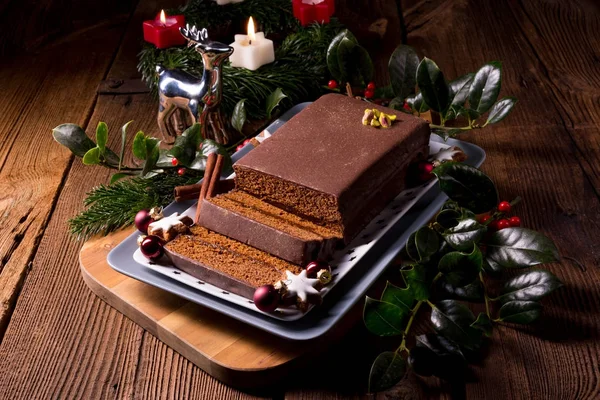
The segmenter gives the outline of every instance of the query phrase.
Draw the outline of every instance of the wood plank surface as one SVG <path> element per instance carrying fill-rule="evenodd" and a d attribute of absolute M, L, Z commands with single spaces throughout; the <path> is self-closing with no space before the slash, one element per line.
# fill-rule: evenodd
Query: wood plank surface
<path fill-rule="evenodd" d="M 22 25 L 1 23 L 18 15 L 19 1 L 0 1 L 0 38 L 4 39 L 0 49 L 35 48 L 40 52 L 0 61 L 0 169 L 0 220 L 8 227 L 0 238 L 0 329 L 11 320 L 0 344 L 0 398 L 192 398 L 205 399 L 256 398 L 220 383 L 96 297 L 82 284 L 76 259 L 81 245 L 68 236 L 66 220 L 79 210 L 86 190 L 108 179 L 108 173 L 100 168 L 83 167 L 78 160 L 71 167 L 69 154 L 51 141 L 49 130 L 59 123 L 69 121 L 86 124 L 93 109 L 90 128 L 100 120 L 108 121 L 114 141 L 116 129 L 124 122 L 134 118 L 136 127 L 155 134 L 155 102 L 146 95 L 101 95 L 95 104 L 95 90 L 100 80 L 135 78 L 135 48 L 140 39 L 139 21 L 163 6 L 163 2 L 141 0 L 135 15 L 127 14 L 128 7 L 99 3 L 89 12 L 116 17 L 85 30 L 89 16 L 76 1 L 42 1 Z M 558 244 L 564 261 L 549 267 L 566 285 L 545 301 L 545 315 L 537 325 L 520 331 L 504 325 L 496 331 L 483 364 L 472 367 L 472 375 L 464 387 L 451 387 L 431 378 L 410 377 L 377 398 L 524 398 L 599 398 L 600 277 L 596 233 L 600 223 L 599 61 L 600 11 L 597 1 L 505 0 L 407 0 L 403 2 L 409 42 L 421 54 L 433 58 L 450 78 L 475 70 L 486 61 L 503 60 L 503 95 L 514 95 L 520 100 L 514 112 L 499 125 L 461 137 L 482 146 L 489 155 L 483 168 L 495 181 L 506 199 L 520 194 L 525 200 L 517 209 L 525 225 L 549 234 Z M 317 360 L 304 373 L 291 378 L 288 388 L 258 395 L 285 399 L 361 399 L 370 360 L 381 348 L 394 348 L 394 342 L 378 341 L 358 326 Z M 388 30 L 380 47 L 374 41 L 379 81 L 384 81 L 386 56 L 400 39 L 395 0 L 339 0 L 336 7 L 348 26 L 367 26 L 380 16 L 389 19 Z M 67 18 L 57 26 L 39 24 L 66 6 L 74 20 Z M 120 39 L 128 20 L 127 34 Z"/>

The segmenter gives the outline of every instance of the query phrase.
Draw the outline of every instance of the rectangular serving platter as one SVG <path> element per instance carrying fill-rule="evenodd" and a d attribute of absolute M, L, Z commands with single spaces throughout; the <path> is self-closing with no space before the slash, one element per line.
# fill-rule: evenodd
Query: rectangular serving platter
<path fill-rule="evenodd" d="M 170 292 L 281 337 L 293 340 L 310 340 L 325 334 L 362 298 L 369 287 L 384 271 L 388 264 L 398 255 L 411 233 L 429 221 L 444 203 L 446 196 L 440 193 L 435 180 L 418 187 L 405 190 L 345 248 L 337 252 L 332 263 L 335 280 L 323 291 L 324 303 L 305 315 L 296 310 L 286 310 L 273 314 L 265 314 L 256 309 L 248 299 L 232 294 L 200 281 L 169 265 L 151 264 L 139 253 L 136 242 L 137 234 L 132 234 L 109 253 L 108 262 L 111 267 L 126 275 Z M 433 135 L 429 146 L 433 152 L 448 146 L 459 146 L 468 156 L 467 163 L 479 167 L 485 159 L 485 154 L 481 148 L 468 143 L 452 139 L 445 142 Z M 195 209 L 195 201 L 173 203 L 164 209 L 166 215 L 176 212 L 192 214 Z M 311 103 L 303 103 L 294 107 L 267 128 L 272 134 L 295 114 Z M 234 162 L 254 147 L 248 145 L 232 156 Z"/>

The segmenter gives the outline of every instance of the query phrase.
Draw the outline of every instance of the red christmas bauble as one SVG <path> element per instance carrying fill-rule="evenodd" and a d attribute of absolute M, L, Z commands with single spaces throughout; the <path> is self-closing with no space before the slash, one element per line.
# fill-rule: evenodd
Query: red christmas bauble
<path fill-rule="evenodd" d="M 337 82 L 334 80 L 330 80 L 328 83 L 328 87 L 331 89 L 336 89 L 338 86 Z"/>
<path fill-rule="evenodd" d="M 162 240 L 156 236 L 151 235 L 146 237 L 142 240 L 140 245 L 140 249 L 143 255 L 147 258 L 151 260 L 155 260 L 161 257 L 164 253 L 164 249 Z"/>
<path fill-rule="evenodd" d="M 307 277 L 309 278 L 316 279 L 317 277 L 318 272 L 324 269 L 325 269 L 331 272 L 331 268 L 330 267 L 327 263 L 319 261 L 313 261 L 308 264 L 307 263 L 306 269 Z"/>
<path fill-rule="evenodd" d="M 431 180 L 434 176 L 433 176 L 432 172 L 434 168 L 433 164 L 428 162 L 420 162 L 417 167 L 419 172 L 419 181 L 424 182 Z"/>
<path fill-rule="evenodd" d="M 148 226 L 150 224 L 155 221 L 154 220 L 150 215 L 149 211 L 147 210 L 141 210 L 136 214 L 134 222 L 137 229 L 141 232 L 145 234 L 147 234 Z"/>
<path fill-rule="evenodd" d="M 270 312 L 274 311 L 277 307 L 280 300 L 280 296 L 278 290 L 272 285 L 264 285 L 257 288 L 254 293 L 253 297 L 253 301 L 256 307 L 260 310 L 264 312 Z"/>

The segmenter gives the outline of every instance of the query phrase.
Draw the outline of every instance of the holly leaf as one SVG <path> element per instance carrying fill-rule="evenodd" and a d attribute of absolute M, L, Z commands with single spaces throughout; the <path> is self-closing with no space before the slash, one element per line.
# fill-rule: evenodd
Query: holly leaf
<path fill-rule="evenodd" d="M 337 35 L 331 42 L 328 48 L 327 53 L 326 60 L 328 68 L 332 76 L 338 81 L 342 82 L 342 72 L 340 66 L 338 55 L 338 51 L 339 45 L 343 38 L 347 38 L 352 41 L 358 44 L 357 40 L 352 33 L 348 30 L 344 30 Z"/>
<path fill-rule="evenodd" d="M 407 312 L 411 310 L 416 300 L 414 295 L 410 287 L 400 288 L 392 284 L 388 281 L 384 290 L 381 297 L 381 301 L 388 303 L 393 304 L 403 309 Z"/>
<path fill-rule="evenodd" d="M 462 220 L 461 220 L 453 227 L 447 228 L 442 235 L 447 243 L 454 248 L 458 250 L 464 251 L 471 248 L 480 241 L 483 236 L 487 231 L 487 227 L 478 223 L 474 218 L 467 218 Z M 451 212 L 448 209 L 446 213 Z"/>
<path fill-rule="evenodd" d="M 196 153 L 201 142 L 202 142 L 201 125 L 196 123 L 184 131 L 181 135 L 177 137 L 171 149 L 167 154 L 177 159 L 180 165 L 190 168 L 192 163 L 196 157 Z"/>
<path fill-rule="evenodd" d="M 426 270 L 424 266 L 419 264 L 415 264 L 410 266 L 410 268 L 401 270 L 401 273 L 407 287 L 411 289 L 415 299 L 421 301 L 429 299 L 429 283 L 427 277 Z"/>
<path fill-rule="evenodd" d="M 368 51 L 364 48 L 359 45 L 354 48 L 354 56 L 357 62 L 357 73 L 362 84 L 366 84 L 372 81 L 374 74 L 374 68 L 373 63 Z"/>
<path fill-rule="evenodd" d="M 416 261 L 420 261 L 428 259 L 432 255 L 439 249 L 439 239 L 437 233 L 427 226 L 424 226 L 412 234 L 407 242 L 406 247 L 407 252 L 411 258 Z"/>
<path fill-rule="evenodd" d="M 441 279 L 436 282 L 436 291 L 445 299 L 450 299 L 461 300 L 480 303 L 484 301 L 484 293 L 482 284 L 479 280 L 475 280 L 471 283 L 462 287 L 453 285 L 442 279 Z"/>
<path fill-rule="evenodd" d="M 559 260 L 559 256 L 558 251 L 552 240 L 540 233 L 524 228 L 507 228 L 496 232 L 486 241 L 487 248 L 486 259 L 492 269 L 497 270 L 501 268 L 522 268 L 529 267 L 544 263 L 554 262 Z"/>
<path fill-rule="evenodd" d="M 496 101 L 500 92 L 501 84 L 501 62 L 492 62 L 480 68 L 475 75 L 469 91 L 469 102 L 470 108 L 476 111 L 477 113 L 482 114 L 489 110 Z"/>
<path fill-rule="evenodd" d="M 141 160 L 145 160 L 146 154 L 145 135 L 142 131 L 138 131 L 135 136 L 133 141 L 132 148 L 133 155 L 137 158 Z"/>
<path fill-rule="evenodd" d="M 354 65 L 355 61 L 353 55 L 354 49 L 358 44 L 348 38 L 342 38 L 338 46 L 337 54 L 338 58 L 338 63 L 340 71 L 340 83 L 348 82 L 352 80 L 352 74 L 354 69 Z M 356 83 L 355 81 L 350 83 Z"/>
<path fill-rule="evenodd" d="M 416 373 L 420 374 L 417 367 L 424 362 L 428 364 L 424 368 L 430 373 L 425 375 L 434 375 L 444 379 L 449 379 L 460 376 L 464 373 L 467 364 L 464 355 L 457 344 L 440 335 L 430 333 L 428 334 L 420 335 L 416 337 L 416 343 L 410 353 L 410 364 Z"/>
<path fill-rule="evenodd" d="M 501 295 L 496 299 L 502 303 L 515 300 L 524 301 L 537 301 L 564 285 L 552 272 L 541 270 L 533 270 L 514 277 L 505 283 Z"/>
<path fill-rule="evenodd" d="M 377 357 L 372 365 L 369 377 L 368 392 L 379 392 L 391 388 L 402 379 L 406 372 L 406 361 L 398 353 L 389 351 L 382 353 Z"/>
<path fill-rule="evenodd" d="M 483 255 L 477 246 L 473 245 L 471 253 L 457 252 L 457 251 L 448 253 L 441 258 L 438 265 L 438 269 L 444 276 L 447 282 L 456 286 L 464 286 L 473 282 L 478 275 L 482 267 Z"/>
<path fill-rule="evenodd" d="M 450 209 L 446 209 L 440 211 L 436 216 L 435 220 L 437 224 L 439 224 L 443 229 L 447 230 L 457 226 L 459 224 L 459 220 L 462 214 L 458 210 Z"/>
<path fill-rule="evenodd" d="M 429 106 L 427 105 L 423 99 L 423 96 L 421 92 L 418 93 L 407 97 L 406 101 L 412 109 L 420 114 L 425 112 L 429 110 Z"/>
<path fill-rule="evenodd" d="M 399 307 L 393 304 L 377 300 L 367 296 L 363 312 L 363 318 L 365 325 L 370 332 L 379 336 L 396 336 L 402 334 L 404 327 L 404 321 L 409 312 L 404 308 Z"/>
<path fill-rule="evenodd" d="M 289 97 L 283 93 L 282 89 L 278 87 L 273 92 L 269 94 L 266 100 L 266 109 L 267 119 L 271 119 L 272 112 L 279 104 L 284 98 Z"/>
<path fill-rule="evenodd" d="M 538 301 L 524 301 L 514 300 L 505 303 L 499 310 L 499 319 L 502 321 L 511 323 L 526 324 L 533 322 L 539 318 L 541 314 L 542 306 Z"/>
<path fill-rule="evenodd" d="M 108 128 L 105 122 L 99 122 L 96 129 L 96 139 L 97 147 L 99 148 L 99 152 L 101 156 L 103 156 L 105 152 L 107 140 L 108 140 Z"/>
<path fill-rule="evenodd" d="M 491 337 L 492 333 L 493 326 L 491 321 L 487 314 L 483 313 L 480 313 L 477 318 L 476 321 L 471 324 L 471 327 L 482 331 L 486 336 Z"/>
<path fill-rule="evenodd" d="M 449 88 L 449 102 L 452 107 L 460 107 L 464 105 L 468 97 L 470 88 L 474 78 L 475 74 L 473 73 L 469 73 L 452 81 L 448 84 Z"/>
<path fill-rule="evenodd" d="M 465 164 L 453 162 L 447 162 L 442 164 L 433 170 L 433 174 L 437 176 L 441 190 L 452 200 L 458 203 L 459 206 L 466 208 L 477 214 L 486 212 L 494 208 L 498 202 L 498 194 L 495 186 L 491 179 L 479 170 L 471 166 Z"/>
<path fill-rule="evenodd" d="M 472 350 L 477 348 L 481 341 L 481 331 L 475 329 L 470 326 L 475 320 L 473 313 L 465 305 L 453 300 L 444 300 L 439 302 L 433 307 L 430 318 L 435 330 L 440 334 L 453 341 L 461 346 Z"/>
<path fill-rule="evenodd" d="M 97 147 L 93 147 L 85 153 L 82 159 L 82 161 L 84 165 L 95 165 L 100 163 L 100 149 Z"/>
<path fill-rule="evenodd" d="M 125 148 L 127 135 L 127 129 L 129 125 L 133 122 L 133 119 L 122 126 L 121 133 L 121 147 L 119 155 L 118 170 L 122 169 L 121 168 L 124 157 Z M 111 181 L 112 183 L 112 179 L 111 177 Z"/>
<path fill-rule="evenodd" d="M 443 74 L 440 70 L 435 62 L 425 57 L 420 63 L 417 69 L 417 82 L 421 93 L 426 104 L 433 110 L 442 113 L 446 111 L 449 105 L 449 90 Z"/>
<path fill-rule="evenodd" d="M 394 93 L 395 96 L 401 99 L 405 99 L 409 95 L 414 92 L 416 84 L 416 72 L 420 61 L 418 56 L 412 47 L 405 45 L 399 45 L 392 54 L 388 63 L 388 68 L 391 82 Z"/>
<path fill-rule="evenodd" d="M 490 112 L 488 116 L 487 121 L 484 125 L 493 124 L 499 122 L 505 118 L 512 110 L 517 101 L 517 99 L 513 97 L 506 97 L 495 103 Z"/>
<path fill-rule="evenodd" d="M 57 142 L 66 147 L 75 155 L 82 158 L 88 151 L 97 145 L 87 136 L 82 128 L 75 124 L 68 123 L 66 124 L 62 124 L 54 128 L 52 132 L 53 137 Z"/>
<path fill-rule="evenodd" d="M 154 138 L 150 137 L 146 137 L 145 140 L 146 152 L 146 156 L 145 161 L 141 175 L 142 177 L 146 177 L 155 167 L 158 161 L 160 154 L 160 141 Z"/>
<path fill-rule="evenodd" d="M 231 124 L 237 131 L 241 133 L 247 117 L 246 113 L 245 104 L 246 99 L 241 99 L 236 104 L 232 113 L 231 120 Z"/>
<path fill-rule="evenodd" d="M 109 184 L 111 185 L 118 181 L 119 180 L 132 175 L 129 173 L 118 172 L 120 173 L 116 173 L 111 176 L 110 182 Z"/>

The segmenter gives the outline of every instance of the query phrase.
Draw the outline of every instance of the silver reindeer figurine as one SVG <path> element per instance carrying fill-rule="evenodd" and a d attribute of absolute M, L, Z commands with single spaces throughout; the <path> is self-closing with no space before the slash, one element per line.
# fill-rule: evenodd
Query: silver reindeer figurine
<path fill-rule="evenodd" d="M 235 51 L 232 47 L 222 43 L 210 40 L 206 29 L 198 30 L 194 25 L 191 29 L 188 24 L 185 28 L 180 28 L 180 32 L 188 40 L 188 47 L 192 47 L 202 55 L 204 70 L 201 78 L 177 69 L 169 70 L 159 65 L 156 69 L 158 76 L 159 102 L 158 125 L 166 143 L 173 143 L 177 135 L 175 128 L 168 121 L 175 110 L 181 109 L 187 114 L 193 123 L 201 122 L 203 138 L 212 139 L 221 144 L 226 144 L 230 138 L 225 128 L 221 111 L 219 106 L 222 99 L 222 63 Z"/>

